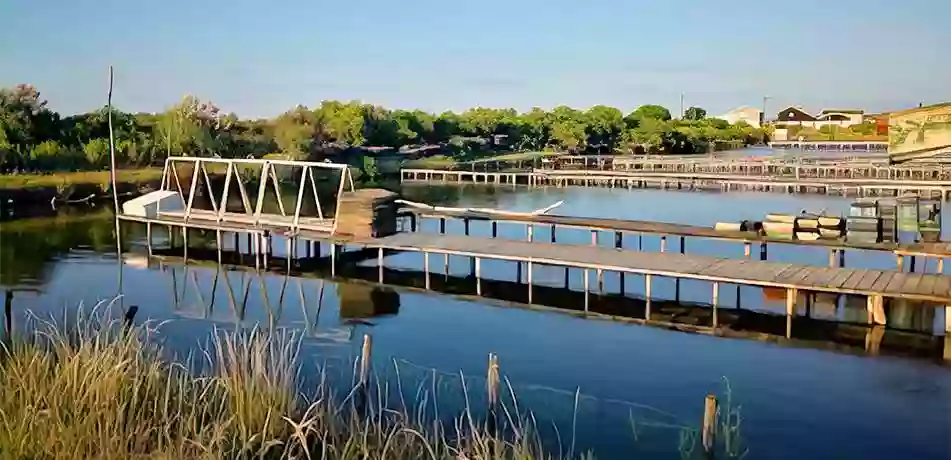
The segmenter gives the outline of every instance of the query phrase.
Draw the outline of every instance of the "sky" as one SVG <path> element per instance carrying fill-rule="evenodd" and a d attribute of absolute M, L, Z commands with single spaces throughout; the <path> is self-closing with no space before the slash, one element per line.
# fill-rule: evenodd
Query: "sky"
<path fill-rule="evenodd" d="M 108 67 L 115 67 L 114 103 L 119 109 L 136 112 L 162 111 L 188 93 L 213 102 L 223 110 L 247 118 L 272 117 L 297 105 L 314 106 L 327 99 L 357 100 L 393 108 L 418 108 L 435 112 L 476 107 L 550 108 L 561 104 L 583 109 L 600 103 L 629 111 L 643 104 L 662 104 L 678 114 L 682 93 L 687 106 L 704 107 L 712 116 L 742 105 L 761 107 L 767 95 L 769 114 L 794 104 L 815 112 L 822 108 L 860 108 L 870 111 L 890 110 L 951 100 L 951 0 L 801 0 L 797 1 L 623 0 L 273 0 L 162 0 L 0 0 L 0 87 L 24 83 L 34 84 L 53 109 L 70 115 L 105 105 Z"/>

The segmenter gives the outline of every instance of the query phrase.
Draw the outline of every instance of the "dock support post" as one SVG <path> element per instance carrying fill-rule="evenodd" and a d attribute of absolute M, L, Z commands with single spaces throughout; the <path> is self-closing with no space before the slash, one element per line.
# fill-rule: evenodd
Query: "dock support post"
<path fill-rule="evenodd" d="M 903 255 L 899 254 L 896 257 L 896 270 L 899 272 L 903 272 L 903 265 L 904 259 Z"/>
<path fill-rule="evenodd" d="M 589 269 L 585 268 L 583 274 L 584 304 L 584 312 L 587 314 L 589 311 Z"/>
<path fill-rule="evenodd" d="M 463 219 L 464 225 L 464 234 L 469 237 L 470 229 L 470 221 L 467 217 Z"/>
<path fill-rule="evenodd" d="M 440 220 L 440 225 L 439 230 L 440 234 L 445 234 L 446 232 L 446 221 L 445 217 L 441 217 Z"/>
<path fill-rule="evenodd" d="M 745 258 L 749 259 L 751 256 L 751 243 L 749 242 L 745 242 L 744 245 L 744 254 Z"/>
<path fill-rule="evenodd" d="M 430 280 L 429 257 L 429 252 L 423 252 L 423 256 L 424 258 L 423 263 L 424 267 L 423 267 L 425 279 L 425 289 L 430 291 Z"/>
<path fill-rule="evenodd" d="M 760 245 L 760 260 L 762 261 L 766 261 L 767 259 L 767 244 L 763 241 Z"/>
<path fill-rule="evenodd" d="M 936 273 L 940 275 L 943 274 L 944 270 L 944 258 L 942 257 L 938 257 L 937 260 L 937 264 Z"/>
<path fill-rule="evenodd" d="M 556 226 L 555 224 L 551 224 L 550 229 L 550 242 L 552 243 L 556 243 Z"/>
<path fill-rule="evenodd" d="M 681 254 L 685 254 L 685 238 L 684 236 L 680 236 L 680 252 Z"/>
<path fill-rule="evenodd" d="M 660 252 L 662 253 L 666 252 L 667 242 L 666 235 L 662 235 L 664 236 L 661 236 L 660 245 Z"/>
<path fill-rule="evenodd" d="M 528 298 L 528 302 L 530 306 L 533 302 L 533 262 L 529 261 L 527 263 L 527 278 Z"/>
<path fill-rule="evenodd" d="M 378 281 L 381 285 L 383 283 L 384 273 L 384 251 L 381 246 L 378 250 L 377 262 L 378 266 Z"/>
<path fill-rule="evenodd" d="M 715 447 L 715 441 L 717 426 L 717 420 L 718 404 L 716 395 L 708 394 L 705 399 L 702 426 L 701 441 L 705 455 L 711 458 Z"/>
<path fill-rule="evenodd" d="M 411 232 L 416 232 L 417 230 L 417 216 L 415 213 L 411 213 L 413 214 L 410 214 L 410 218 Z"/>
<path fill-rule="evenodd" d="M 916 255 L 910 256 L 909 272 L 911 273 L 915 273 L 916 269 Z"/>
<path fill-rule="evenodd" d="M 615 248 L 618 249 L 622 249 L 623 247 L 623 233 L 619 231 L 615 231 Z"/>
<path fill-rule="evenodd" d="M 492 238 L 496 238 L 498 233 L 498 222 L 496 221 L 492 221 L 491 226 L 491 232 Z"/>
<path fill-rule="evenodd" d="M 838 249 L 830 249 L 828 266 L 833 268 L 836 267 Z"/>
<path fill-rule="evenodd" d="M 838 267 L 841 268 L 845 267 L 845 249 L 843 248 L 838 251 Z"/>
<path fill-rule="evenodd" d="M 527 241 L 529 242 L 533 242 L 533 233 L 534 225 L 532 224 L 528 224 L 527 227 Z"/>
<path fill-rule="evenodd" d="M 476 281 L 476 292 L 478 296 L 482 296 L 481 281 L 481 259 L 478 257 L 474 257 L 474 274 Z"/>
<path fill-rule="evenodd" d="M 652 274 L 644 274 L 645 282 L 645 320 L 650 321 L 651 315 L 651 296 Z"/>
<path fill-rule="evenodd" d="M 712 289 L 712 326 L 714 329 L 718 327 L 718 306 L 719 282 L 713 282 Z"/>
<path fill-rule="evenodd" d="M 565 265 L 564 272 L 564 285 L 565 289 L 568 289 L 570 284 L 569 281 L 569 267 Z"/>
<path fill-rule="evenodd" d="M 869 324 L 881 325 L 885 325 L 887 320 L 884 310 L 884 298 L 880 295 L 871 295 L 867 297 L 867 304 L 868 320 Z"/>
<path fill-rule="evenodd" d="M 149 257 L 151 257 L 153 252 L 152 249 L 152 226 L 151 222 L 147 222 L 147 248 Z"/>
<path fill-rule="evenodd" d="M 222 234 L 220 229 L 216 229 L 216 248 L 218 263 L 220 266 L 222 263 Z M 149 253 L 151 256 L 151 235 L 149 235 Z"/>
<path fill-rule="evenodd" d="M 794 288 L 787 288 L 786 291 L 786 338 L 791 340 L 792 330 L 792 319 L 795 312 L 796 301 L 798 296 L 798 291 Z"/>
<path fill-rule="evenodd" d="M 597 246 L 598 244 L 598 231 L 596 230 L 591 230 L 591 245 L 593 246 Z"/>
<path fill-rule="evenodd" d="M 334 277 L 336 276 L 336 266 L 337 248 L 337 244 L 333 241 L 330 246 L 330 254 L 331 272 L 331 276 Z"/>
<path fill-rule="evenodd" d="M 188 247 L 188 236 L 187 227 L 183 226 L 182 228 L 183 240 L 183 258 L 187 263 Z"/>
<path fill-rule="evenodd" d="M 680 305 L 680 278 L 675 278 L 675 302 Z"/>

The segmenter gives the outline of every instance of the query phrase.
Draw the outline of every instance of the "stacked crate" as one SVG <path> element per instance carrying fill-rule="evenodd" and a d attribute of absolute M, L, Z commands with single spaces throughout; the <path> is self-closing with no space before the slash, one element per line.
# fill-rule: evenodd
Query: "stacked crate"
<path fill-rule="evenodd" d="M 357 238 L 377 238 L 387 236 L 396 233 L 396 228 L 398 207 L 395 201 L 398 197 L 395 193 L 381 189 L 360 189 L 342 193 L 339 202 L 339 208 L 336 214 L 336 233 Z"/>

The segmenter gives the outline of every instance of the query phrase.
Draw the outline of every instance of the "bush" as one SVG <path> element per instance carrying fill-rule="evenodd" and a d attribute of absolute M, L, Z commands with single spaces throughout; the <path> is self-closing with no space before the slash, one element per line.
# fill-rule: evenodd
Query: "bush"
<path fill-rule="evenodd" d="M 99 138 L 92 140 L 83 146 L 83 150 L 86 163 L 90 166 L 97 169 L 102 167 L 108 162 L 110 147 L 108 140 Z"/>

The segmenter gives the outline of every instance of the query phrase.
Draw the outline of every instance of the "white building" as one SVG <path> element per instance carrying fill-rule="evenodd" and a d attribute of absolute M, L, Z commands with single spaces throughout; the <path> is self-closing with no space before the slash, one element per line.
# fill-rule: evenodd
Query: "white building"
<path fill-rule="evenodd" d="M 752 107 L 744 106 L 732 110 L 722 115 L 715 117 L 716 118 L 722 119 L 732 124 L 743 121 L 754 127 L 760 127 L 761 121 L 762 111 Z"/>

